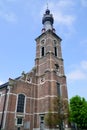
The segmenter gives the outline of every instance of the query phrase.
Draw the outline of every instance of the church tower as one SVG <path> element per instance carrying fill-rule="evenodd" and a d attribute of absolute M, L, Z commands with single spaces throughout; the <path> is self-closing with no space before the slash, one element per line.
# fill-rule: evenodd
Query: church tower
<path fill-rule="evenodd" d="M 38 79 L 37 77 L 38 88 L 37 95 L 38 99 L 37 104 L 37 113 L 39 113 L 40 125 L 40 130 L 44 130 L 44 117 L 48 112 L 50 109 L 52 105 L 52 99 L 58 96 L 61 96 L 63 99 L 68 100 L 67 93 L 66 77 L 64 71 L 64 67 L 61 48 L 61 43 L 62 39 L 55 33 L 55 29 L 53 27 L 54 19 L 48 8 L 45 12 L 44 16 L 43 14 L 42 23 L 43 25 L 42 34 L 36 38 L 36 55 L 35 64 L 37 72 L 36 72 Z M 37 128 L 38 126 L 39 125 L 37 121 Z"/>
<path fill-rule="evenodd" d="M 35 65 L 30 72 L 26 73 L 23 72 L 22 75 L 17 78 L 13 79 L 9 78 L 8 82 L 0 86 L 0 129 L 7 130 L 49 130 L 49 129 L 46 125 L 45 121 L 45 117 L 49 112 L 50 109 L 53 108 L 52 101 L 55 97 L 62 97 L 62 99 L 68 101 L 67 91 L 66 78 L 64 71 L 64 67 L 61 48 L 61 43 L 62 39 L 57 35 L 54 28 L 53 27 L 54 19 L 49 9 L 46 9 L 45 13 L 43 16 L 42 21 L 43 27 L 41 35 L 36 38 L 36 52 Z M 54 113 L 54 109 L 52 109 L 52 113 Z M 68 124 L 65 122 L 64 126 Z M 55 127 L 54 130 L 56 130 Z"/>

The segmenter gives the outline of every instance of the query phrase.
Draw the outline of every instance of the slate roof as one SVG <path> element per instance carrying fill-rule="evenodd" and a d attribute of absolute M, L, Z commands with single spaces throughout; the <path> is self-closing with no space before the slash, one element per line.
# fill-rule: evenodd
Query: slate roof
<path fill-rule="evenodd" d="M 8 86 L 9 84 L 9 82 L 7 82 L 5 83 L 1 85 L 0 84 L 0 89 L 2 89 Z M 20 76 L 16 78 L 13 80 L 17 80 L 20 79 Z"/>
<path fill-rule="evenodd" d="M 1 85 L 0 84 L 0 89 L 4 88 L 8 86 L 9 82 L 7 82 L 5 83 Z"/>

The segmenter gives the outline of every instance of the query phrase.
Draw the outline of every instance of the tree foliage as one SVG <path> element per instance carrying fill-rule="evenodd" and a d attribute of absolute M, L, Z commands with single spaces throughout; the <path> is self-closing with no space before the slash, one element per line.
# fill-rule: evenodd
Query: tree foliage
<path fill-rule="evenodd" d="M 70 100 L 70 121 L 77 124 L 78 127 L 83 129 L 87 129 L 87 101 L 83 98 L 82 98 L 79 96 L 74 96 L 76 97 L 72 97 Z"/>
<path fill-rule="evenodd" d="M 49 112 L 48 113 L 47 115 L 46 113 L 45 119 L 46 125 L 50 127 L 51 128 L 53 128 L 59 126 L 60 128 L 60 124 L 61 126 L 63 122 L 68 116 L 68 101 L 67 100 L 63 100 L 61 97 L 57 97 L 52 101 L 53 105 L 53 108 L 50 108 Z"/>

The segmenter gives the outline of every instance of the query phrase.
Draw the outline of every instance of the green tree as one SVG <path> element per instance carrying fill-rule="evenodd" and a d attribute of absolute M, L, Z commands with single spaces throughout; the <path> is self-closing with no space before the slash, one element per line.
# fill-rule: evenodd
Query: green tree
<path fill-rule="evenodd" d="M 83 98 L 82 98 L 79 96 L 75 96 L 71 98 L 70 101 L 70 121 L 77 124 L 77 127 L 83 129 L 87 129 L 87 101 Z"/>
<path fill-rule="evenodd" d="M 53 106 L 54 107 L 50 108 L 50 109 L 48 113 L 48 114 L 45 115 L 45 121 L 46 125 L 50 127 L 51 128 L 55 128 L 59 126 L 60 129 L 64 128 L 63 127 L 63 123 L 68 117 L 68 101 L 63 99 L 60 97 L 56 97 L 55 100 L 54 98 L 52 102 Z"/>

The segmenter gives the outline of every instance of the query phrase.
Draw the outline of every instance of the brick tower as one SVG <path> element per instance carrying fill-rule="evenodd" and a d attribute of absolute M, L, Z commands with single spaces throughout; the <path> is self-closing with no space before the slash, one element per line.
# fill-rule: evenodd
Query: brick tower
<path fill-rule="evenodd" d="M 36 39 L 36 60 L 35 64 L 37 72 L 36 73 L 38 77 L 37 81 L 38 85 L 37 97 L 38 97 L 37 113 L 39 113 L 40 122 L 37 123 L 37 128 L 39 125 L 38 123 L 40 123 L 41 130 L 43 130 L 44 124 L 44 115 L 47 113 L 51 106 L 51 101 L 54 97 L 59 96 L 60 96 L 64 99 L 68 100 L 67 94 L 66 77 L 64 73 L 64 68 L 62 55 L 61 48 L 61 43 L 62 39 L 55 33 L 55 29 L 53 27 L 54 20 L 52 14 L 50 14 L 50 10 L 48 8 L 45 12 L 45 13 L 42 20 L 43 25 L 42 34 L 38 37 Z"/>
<path fill-rule="evenodd" d="M 43 25 L 42 34 L 36 38 L 36 52 L 35 65 L 30 72 L 26 73 L 25 75 L 24 71 L 21 76 L 15 79 L 10 78 L 8 82 L 0 86 L 0 129 L 2 128 L 5 130 L 48 130 L 46 126 L 45 127 L 45 122 L 44 118 L 45 116 L 49 111 L 52 105 L 52 99 L 58 96 L 60 96 L 64 99 L 68 100 L 67 93 L 66 77 L 64 73 L 64 68 L 62 55 L 61 48 L 61 43 L 62 39 L 55 33 L 55 29 L 53 27 L 54 19 L 49 9 L 47 9 L 43 17 L 42 22 Z"/>

